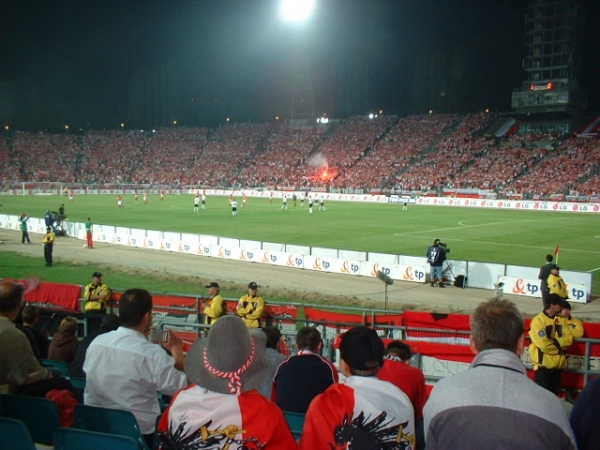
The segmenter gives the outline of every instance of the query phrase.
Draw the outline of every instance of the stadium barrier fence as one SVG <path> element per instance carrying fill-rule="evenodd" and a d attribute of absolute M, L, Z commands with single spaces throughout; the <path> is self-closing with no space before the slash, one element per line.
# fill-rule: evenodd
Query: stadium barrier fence
<path fill-rule="evenodd" d="M 267 303 L 262 320 L 263 325 L 272 324 L 278 327 L 284 336 L 287 349 L 294 349 L 297 328 L 306 325 L 316 326 L 321 332 L 324 341 L 323 355 L 337 362 L 336 341 L 339 335 L 353 326 L 362 325 L 373 327 L 386 343 L 394 339 L 402 339 L 408 341 L 417 355 L 415 361 L 430 382 L 466 370 L 474 357 L 467 344 L 470 332 L 469 315 L 461 314 L 446 314 L 412 311 L 368 310 L 361 308 L 312 305 L 308 304 L 287 304 Z M 207 297 L 165 293 L 153 293 L 154 307 L 154 326 L 160 329 L 168 329 L 180 336 L 187 350 L 197 338 L 204 335 L 209 326 L 203 323 L 203 310 Z M 56 283 L 41 283 L 42 287 L 31 290 L 26 295 L 27 302 L 39 306 L 42 313 L 40 322 L 47 327 L 49 317 L 55 332 L 63 316 L 72 315 L 85 322 L 80 309 L 80 300 L 84 286 Z M 568 350 L 567 359 L 567 368 L 563 377 L 563 386 L 568 389 L 581 389 L 593 375 L 600 375 L 600 324 L 585 322 L 586 337 L 576 340 Z M 124 290 L 114 289 L 110 306 L 114 312 L 118 312 L 118 302 Z M 226 299 L 228 313 L 235 313 L 236 299 Z M 75 307 L 68 309 L 61 293 L 69 293 L 68 297 L 77 297 L 76 301 L 67 303 Z M 521 357 L 526 367 L 531 369 L 531 363 L 527 352 Z M 525 330 L 529 329 L 531 319 L 525 319 Z M 10 280 L 25 283 L 27 280 Z M 81 329 L 84 336 L 86 328 Z"/>

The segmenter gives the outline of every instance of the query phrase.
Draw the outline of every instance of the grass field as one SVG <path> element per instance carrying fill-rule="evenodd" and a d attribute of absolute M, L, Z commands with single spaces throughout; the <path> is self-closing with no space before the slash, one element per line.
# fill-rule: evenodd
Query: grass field
<path fill-rule="evenodd" d="M 69 221 L 85 222 L 88 216 L 96 223 L 155 230 L 176 231 L 300 245 L 408 255 L 423 256 L 434 238 L 439 238 L 451 248 L 450 259 L 501 263 L 528 266 L 540 266 L 544 261 L 544 256 L 560 244 L 559 265 L 565 269 L 596 273 L 600 268 L 600 219 L 599 215 L 551 212 L 493 210 L 451 207 L 410 206 L 408 211 L 402 211 L 400 205 L 339 202 L 326 202 L 327 211 L 321 212 L 316 206 L 310 215 L 306 203 L 301 207 L 288 200 L 288 211 L 281 210 L 281 200 L 274 200 L 271 205 L 267 199 L 248 198 L 248 207 L 238 207 L 238 215 L 233 218 L 226 197 L 207 196 L 207 209 L 198 213 L 193 212 L 193 196 L 166 195 L 164 202 L 159 201 L 158 195 L 151 195 L 147 207 L 140 200 L 135 204 L 132 195 L 124 196 L 124 209 L 118 210 L 115 195 L 77 195 L 74 204 L 68 204 L 66 197 L 48 196 L 1 196 L 3 214 L 20 214 L 24 211 L 33 217 L 42 217 L 48 209 L 55 210 L 64 202 Z M 600 280 L 594 279 L 593 293 L 600 293 Z"/>

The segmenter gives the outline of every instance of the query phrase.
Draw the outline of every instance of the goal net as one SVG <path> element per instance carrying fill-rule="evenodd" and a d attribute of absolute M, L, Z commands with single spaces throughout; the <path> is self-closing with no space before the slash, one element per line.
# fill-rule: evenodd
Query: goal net
<path fill-rule="evenodd" d="M 18 194 L 23 195 L 66 195 L 66 191 L 62 182 L 23 182 L 18 190 Z"/>

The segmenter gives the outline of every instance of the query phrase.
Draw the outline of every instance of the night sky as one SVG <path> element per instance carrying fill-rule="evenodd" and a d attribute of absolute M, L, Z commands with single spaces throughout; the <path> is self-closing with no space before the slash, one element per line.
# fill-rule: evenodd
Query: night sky
<path fill-rule="evenodd" d="M 317 115 L 341 118 L 381 110 L 389 114 L 421 114 L 432 108 L 439 112 L 465 113 L 483 109 L 510 111 L 511 90 L 523 84 L 522 58 L 525 52 L 524 17 L 526 0 L 320 0 L 311 19 L 300 30 L 283 23 L 278 14 L 279 1 L 271 0 L 4 0 L 0 13 L 0 123 L 15 129 L 61 129 L 67 124 L 74 128 L 117 128 L 121 122 L 128 127 L 158 127 L 176 123 L 191 126 L 217 126 L 228 117 L 235 121 L 265 121 L 288 116 L 291 108 L 292 67 L 295 32 L 304 37 L 309 54 Z M 586 54 L 581 77 L 582 87 L 590 92 L 590 108 L 599 110 L 600 51 L 599 2 L 588 0 Z"/>

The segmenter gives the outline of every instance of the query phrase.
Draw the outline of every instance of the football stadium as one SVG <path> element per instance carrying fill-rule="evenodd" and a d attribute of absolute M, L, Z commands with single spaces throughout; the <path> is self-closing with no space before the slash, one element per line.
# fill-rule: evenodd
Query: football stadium
<path fill-rule="evenodd" d="M 378 448 L 429 449 L 488 448 L 599 449 L 600 331 L 600 108 L 599 5 L 589 0 L 545 0 L 435 3 L 289 0 L 201 2 L 152 0 L 142 6 L 109 0 L 97 5 L 7 5 L 4 27 L 12 37 L 0 74 L 0 430 L 14 450 L 48 445 L 58 449 L 110 448 L 137 449 L 250 448 L 313 449 Z"/>

